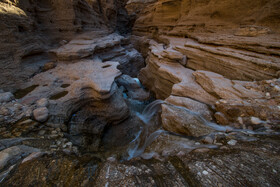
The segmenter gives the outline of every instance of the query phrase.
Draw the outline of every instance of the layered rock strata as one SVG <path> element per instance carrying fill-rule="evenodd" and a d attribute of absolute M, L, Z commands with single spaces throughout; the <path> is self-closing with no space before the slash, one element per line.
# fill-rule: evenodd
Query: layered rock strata
<path fill-rule="evenodd" d="M 1 44 L 0 49 L 0 74 L 4 77 L 0 82 L 1 88 L 5 88 L 5 91 L 14 91 L 26 81 L 40 71 L 43 66 L 52 58 L 46 51 L 54 46 L 62 45 L 66 42 L 73 39 L 77 35 L 89 31 L 100 31 L 105 35 L 118 29 L 116 25 L 125 25 L 131 22 L 128 17 L 123 4 L 116 0 L 109 1 L 91 0 L 75 0 L 70 2 L 66 1 L 49 0 L 43 1 L 39 0 L 31 1 L 16 1 L 4 0 L 0 2 L 0 40 Z M 123 29 L 122 33 L 127 33 L 128 26 Z"/>
<path fill-rule="evenodd" d="M 279 85 L 279 73 L 280 67 L 279 48 L 279 14 L 276 10 L 279 6 L 279 2 L 273 1 L 236 2 L 231 0 L 220 2 L 209 1 L 201 2 L 195 2 L 187 0 L 162 0 L 142 1 L 132 0 L 127 3 L 127 8 L 129 13 L 136 16 L 136 20 L 133 29 L 135 45 L 147 56 L 146 62 L 147 66 L 141 70 L 139 77 L 147 87 L 155 93 L 157 98 L 172 102 L 177 106 L 182 106 L 186 99 L 208 105 L 208 109 L 204 109 L 204 115 L 210 111 L 215 113 L 210 120 L 214 117 L 217 123 L 242 128 L 255 129 L 266 124 L 275 124 L 279 119 L 279 101 L 277 89 Z M 192 110 L 202 116 L 202 112 L 187 105 L 183 107 Z M 164 126 L 169 130 L 182 122 Z M 163 126 L 169 115 L 163 112 Z M 186 130 L 180 129 L 172 130 L 190 135 Z M 264 8 L 271 9 L 263 15 Z M 263 80 L 268 80 L 272 85 L 267 85 Z M 178 111 L 173 113 L 180 119 Z M 177 97 L 175 102 L 168 98 Z M 150 50 L 146 51 L 148 45 Z M 186 112 L 182 110 L 182 114 Z"/>

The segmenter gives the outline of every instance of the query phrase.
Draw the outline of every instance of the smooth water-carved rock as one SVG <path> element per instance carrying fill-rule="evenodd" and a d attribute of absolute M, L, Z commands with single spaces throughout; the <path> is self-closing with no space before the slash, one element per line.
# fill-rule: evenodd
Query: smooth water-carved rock
<path fill-rule="evenodd" d="M 135 79 L 127 75 L 122 75 L 121 77 L 117 79 L 117 81 L 118 85 L 123 86 L 125 89 L 127 96 L 132 99 L 142 101 L 148 100 L 150 97 L 150 93 L 143 88 L 142 89 L 141 84 L 138 79 Z"/>
<path fill-rule="evenodd" d="M 43 98 L 37 101 L 36 102 L 37 107 L 47 107 L 49 103 L 49 101 L 45 98 Z"/>
<path fill-rule="evenodd" d="M 208 106 L 207 105 L 196 101 L 185 97 L 171 96 L 164 100 L 171 104 L 178 106 L 184 107 L 199 114 L 207 120 L 210 121 L 212 120 L 212 115 L 214 114 L 210 111 Z"/>
<path fill-rule="evenodd" d="M 189 110 L 182 107 L 182 108 L 170 105 L 167 105 L 163 104 L 162 107 L 162 115 L 161 113 L 162 120 L 162 124 L 163 128 L 169 131 L 187 135 L 189 136 L 193 136 L 197 137 L 201 136 L 206 135 L 214 131 L 211 127 L 207 126 L 207 121 L 199 116 L 199 114 L 194 113 Z"/>
<path fill-rule="evenodd" d="M 8 102 L 14 99 L 14 95 L 12 93 L 8 92 L 3 92 L 5 93 L 0 93 L 0 103 Z"/>
<path fill-rule="evenodd" d="M 140 36 L 149 36 L 156 40 L 161 37 L 163 39 L 157 42 L 168 44 L 165 57 L 172 56 L 173 60 L 186 56 L 187 62 L 182 65 L 194 70 L 204 70 L 217 73 L 231 79 L 246 80 L 260 80 L 277 78 L 279 69 L 279 20 L 274 12 L 279 8 L 277 2 L 271 0 L 264 2 L 259 0 L 250 5 L 251 2 L 233 2 L 230 0 L 223 2 L 216 2 L 212 1 L 204 2 L 192 2 L 189 0 L 184 0 L 180 1 L 174 0 L 167 1 L 163 0 L 157 1 L 129 1 L 127 4 L 128 13 L 136 15 L 136 20 L 133 29 L 133 34 Z M 271 9 L 266 14 L 262 14 L 262 7 L 270 7 Z M 258 19 L 247 11 L 249 9 L 256 15 L 261 15 Z M 176 56 L 170 54 L 176 54 Z"/>
<path fill-rule="evenodd" d="M 111 48 L 115 46 L 120 44 L 124 38 L 124 37 L 115 33 L 108 35 L 102 36 L 100 33 L 100 38 L 96 38 L 96 33 L 94 32 L 90 33 L 90 31 L 87 36 L 85 34 L 69 42 L 68 44 L 64 45 L 56 50 L 51 51 L 54 52 L 57 56 L 59 60 L 72 60 L 79 59 L 93 55 L 97 50 L 103 50 L 107 48 Z M 86 39 L 83 38 L 86 37 Z"/>
<path fill-rule="evenodd" d="M 158 44 L 154 42 L 151 42 L 152 46 L 150 47 L 151 51 L 150 55 L 147 60 L 147 66 L 140 71 L 139 77 L 143 84 L 154 92 L 156 93 L 157 98 L 163 99 L 167 98 L 171 94 L 176 96 L 187 97 L 209 104 L 213 104 L 217 99 L 212 95 L 206 92 L 195 80 L 195 78 L 192 73 L 194 72 L 193 70 L 186 68 L 180 64 L 175 62 L 170 62 L 170 60 L 162 57 L 161 53 L 162 54 L 164 50 L 162 44 Z"/>
<path fill-rule="evenodd" d="M 1 170 L 7 165 L 16 161 L 17 160 L 21 159 L 24 156 L 28 155 L 33 152 L 39 152 L 39 149 L 33 148 L 34 147 L 30 147 L 23 145 L 18 145 L 20 146 L 15 146 L 5 149 L 4 150 L 0 152 L 0 168 Z"/>
<path fill-rule="evenodd" d="M 261 98 L 262 94 L 255 91 L 252 91 L 245 88 L 241 85 L 237 83 L 233 84 L 231 80 L 225 78 L 221 75 L 212 72 L 204 71 L 196 71 L 192 74 L 194 75 L 196 80 L 203 88 L 205 90 L 209 93 L 213 93 L 211 94 L 216 95 L 220 98 L 225 99 L 238 99 L 236 100 L 243 98 Z"/>
<path fill-rule="evenodd" d="M 48 118 L 49 112 L 47 108 L 45 107 L 42 107 L 38 108 L 33 111 L 33 115 L 35 119 L 36 120 L 40 122 L 45 122 Z"/>

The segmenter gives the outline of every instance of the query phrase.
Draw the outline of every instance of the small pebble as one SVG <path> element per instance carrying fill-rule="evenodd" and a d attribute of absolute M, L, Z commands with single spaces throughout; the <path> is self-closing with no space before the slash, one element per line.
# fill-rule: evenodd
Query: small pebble
<path fill-rule="evenodd" d="M 199 153 L 205 153 L 210 151 L 210 149 L 206 148 L 201 148 L 194 150 L 194 152 Z"/>
<path fill-rule="evenodd" d="M 220 100 L 221 103 L 226 104 L 227 104 L 227 101 L 222 99 L 223 100 Z"/>
<path fill-rule="evenodd" d="M 262 123 L 262 122 L 259 118 L 255 117 L 251 117 L 251 121 L 253 125 L 254 124 L 257 125 Z"/>
<path fill-rule="evenodd" d="M 114 157 L 109 157 L 108 156 L 107 161 L 112 162 L 116 162 L 116 158 Z"/>
<path fill-rule="evenodd" d="M 57 141 L 56 143 L 57 145 L 61 145 L 61 141 Z"/>
<path fill-rule="evenodd" d="M 279 92 L 280 92 L 280 87 L 279 86 L 275 86 L 274 89 L 275 90 Z"/>
<path fill-rule="evenodd" d="M 215 143 L 215 145 L 222 146 L 224 144 L 220 143 Z"/>
<path fill-rule="evenodd" d="M 177 156 L 182 156 L 186 155 L 186 153 L 182 151 L 181 151 L 177 153 Z"/>
<path fill-rule="evenodd" d="M 63 149 L 63 152 L 67 154 L 68 155 L 69 155 L 73 152 L 69 149 Z"/>
<path fill-rule="evenodd" d="M 221 146 L 220 149 L 225 150 L 229 149 L 229 148 L 225 146 Z"/>
<path fill-rule="evenodd" d="M 227 144 L 232 146 L 236 145 L 237 141 L 235 140 L 231 140 L 227 142 Z"/>
<path fill-rule="evenodd" d="M 203 142 L 208 144 L 212 144 L 213 143 L 213 139 L 210 137 L 208 136 L 204 138 Z"/>
<path fill-rule="evenodd" d="M 248 130 L 253 130 L 253 128 L 254 127 L 250 126 L 249 125 Z"/>
<path fill-rule="evenodd" d="M 205 175 L 208 175 L 208 173 L 205 169 L 202 173 Z"/>
<path fill-rule="evenodd" d="M 237 119 L 240 124 L 243 124 L 243 120 L 242 117 L 238 117 L 238 119 Z"/>
<path fill-rule="evenodd" d="M 45 134 L 46 132 L 46 130 L 40 130 L 38 134 L 41 136 Z"/>
<path fill-rule="evenodd" d="M 170 155 L 170 152 L 165 150 L 162 152 L 162 156 L 166 157 Z"/>
<path fill-rule="evenodd" d="M 68 142 L 64 145 L 71 147 L 72 147 L 73 143 L 72 145 L 72 142 Z"/>

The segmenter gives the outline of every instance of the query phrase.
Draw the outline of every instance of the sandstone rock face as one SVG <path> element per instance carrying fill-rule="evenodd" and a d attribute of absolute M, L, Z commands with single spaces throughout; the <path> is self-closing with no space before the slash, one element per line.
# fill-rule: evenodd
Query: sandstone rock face
<path fill-rule="evenodd" d="M 259 128 L 255 126 L 251 127 L 251 117 L 257 117 L 264 120 L 261 124 L 269 123 L 274 126 L 276 125 L 275 120 L 280 118 L 271 109 L 278 111 L 279 102 L 277 98 L 279 79 L 263 81 L 241 81 L 229 79 L 231 72 L 227 73 L 227 68 L 223 69 L 225 74 L 223 75 L 209 71 L 201 70 L 192 70 L 188 68 L 189 58 L 183 55 L 184 54 L 181 50 L 173 51 L 179 48 L 185 39 L 181 38 L 168 37 L 169 44 L 162 43 L 158 43 L 154 40 L 147 39 L 150 46 L 146 61 L 147 66 L 140 71 L 139 78 L 143 83 L 147 87 L 153 91 L 158 99 L 165 99 L 169 97 L 180 97 L 180 100 L 189 99 L 195 100 L 202 103 L 208 104 L 216 113 L 215 118 L 219 124 L 228 125 L 239 128 Z M 182 102 L 173 102 L 173 105 L 182 106 Z M 209 120 L 214 119 L 211 113 L 211 117 L 203 116 Z M 220 106 L 227 106 L 228 113 Z M 264 112 L 266 107 L 269 112 Z M 194 108 L 190 109 L 194 111 L 198 110 Z M 257 105 L 261 110 L 256 109 Z M 178 52 L 182 52 L 180 56 Z M 188 108 L 186 105 L 182 107 Z M 263 73 L 258 71 L 254 70 L 256 72 Z M 236 108 L 242 108 L 241 110 Z"/>
<path fill-rule="evenodd" d="M 204 120 L 199 118 L 196 114 L 183 108 L 176 107 L 174 106 L 162 105 L 162 116 L 161 114 L 162 120 L 162 124 L 163 128 L 169 131 L 177 133 L 184 134 L 189 136 L 193 136 L 197 137 L 209 134 L 214 130 L 209 127 L 208 127 Z"/>
<path fill-rule="evenodd" d="M 127 24 L 131 21 L 125 19 L 126 13 L 123 7 L 123 3 L 118 3 L 119 0 L 106 1 L 88 0 L 75 0 L 70 2 L 66 0 L 48 0 L 44 1 L 38 0 L 32 1 L 17 1 L 5 0 L 0 2 L 0 44 L 0 67 L 1 65 L 0 74 L 5 78 L 0 80 L 0 87 L 5 89 L 5 91 L 13 91 L 36 73 L 40 72 L 40 67 L 42 67 L 51 60 L 51 56 L 46 53 L 51 48 L 62 40 L 70 40 L 78 34 L 87 31 L 100 31 L 105 34 L 116 30 L 116 26 L 117 22 Z M 125 29 L 123 32 L 127 32 Z"/>
<path fill-rule="evenodd" d="M 59 60 L 74 60 L 79 59 L 90 56 L 90 55 L 94 54 L 95 51 L 113 47 L 120 44 L 124 37 L 121 36 L 117 34 L 113 34 L 106 36 L 102 37 L 103 33 L 99 33 L 98 38 L 95 38 L 97 33 L 93 32 L 93 33 L 85 35 L 86 36 L 80 36 L 76 39 L 73 40 L 67 44 L 54 51 L 53 51 L 57 56 Z"/>
<path fill-rule="evenodd" d="M 229 79 L 227 79 L 220 75 L 215 73 L 204 71 L 197 71 L 192 74 L 194 75 L 196 80 L 203 88 L 205 90 L 209 93 L 211 93 L 223 99 L 231 99 L 252 98 L 261 98 L 262 94 L 255 91 L 252 91 L 245 88 L 241 85 L 237 83 L 233 84 Z"/>
<path fill-rule="evenodd" d="M 122 75 L 121 77 L 117 79 L 117 84 L 124 87 L 124 90 L 128 97 L 135 100 L 144 101 L 149 99 L 150 97 L 150 96 L 149 92 L 148 92 L 142 88 L 138 79 L 134 79 L 131 77 L 127 75 Z"/>
<path fill-rule="evenodd" d="M 171 96 L 164 100 L 171 104 L 178 106 L 184 107 L 199 114 L 203 117 L 209 121 L 213 120 L 212 119 L 212 115 L 213 115 L 211 111 L 207 105 L 191 99 L 185 97 Z"/>
<path fill-rule="evenodd" d="M 28 186 L 36 184 L 43 186 L 238 186 L 279 186 L 279 165 L 280 79 L 280 22 L 279 18 L 280 0 L 237 1 L 233 0 L 216 1 L 212 0 L 63 0 L 1 0 L 0 5 L 0 125 L 0 186 Z"/>
<path fill-rule="evenodd" d="M 192 76 L 193 70 L 186 68 L 180 64 L 175 62 L 170 59 L 167 59 L 162 56 L 162 54 L 165 50 L 162 44 L 158 44 L 151 40 L 151 48 L 150 46 L 151 51 L 150 55 L 147 59 L 147 66 L 143 69 L 141 71 L 139 75 L 140 80 L 142 80 L 143 84 L 149 88 L 156 93 L 157 98 L 164 99 L 168 97 L 172 92 L 172 95 L 188 97 L 207 103 L 213 103 L 216 99 L 215 97 L 209 94 L 196 82 L 194 76 Z"/>
<path fill-rule="evenodd" d="M 252 2 L 248 0 L 240 2 L 229 0 L 221 2 L 210 1 L 200 2 L 195 2 L 188 0 L 160 0 L 156 1 L 128 1 L 127 8 L 130 14 L 135 13 L 137 18 L 132 32 L 137 35 L 147 35 L 157 40 L 166 41 L 161 43 L 165 43 L 170 44 L 173 58 L 178 60 L 185 56 L 187 60 L 185 66 L 195 70 L 205 70 L 218 73 L 230 79 L 249 80 L 259 80 L 277 78 L 279 69 L 279 33 L 280 29 L 279 24 L 280 20 L 278 15 L 279 1 L 268 1 L 264 2 L 260 0 Z M 267 11 L 263 13 L 264 7 L 268 8 L 272 11 Z"/>

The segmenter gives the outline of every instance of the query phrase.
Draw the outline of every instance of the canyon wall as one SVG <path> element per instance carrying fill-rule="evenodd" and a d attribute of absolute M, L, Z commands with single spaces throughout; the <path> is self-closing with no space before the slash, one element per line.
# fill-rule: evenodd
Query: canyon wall
<path fill-rule="evenodd" d="M 280 42 L 279 35 L 280 15 L 279 11 L 280 5 L 280 1 L 275 0 L 265 1 L 261 0 L 253 1 L 248 0 L 244 1 L 239 1 L 229 0 L 223 1 L 205 0 L 201 1 L 187 0 L 148 0 L 144 1 L 130 0 L 127 5 L 128 12 L 136 17 L 136 21 L 133 28 L 133 34 L 140 36 L 148 36 L 159 42 L 170 46 L 186 58 L 186 67 L 196 70 L 207 70 L 221 74 L 231 79 L 246 80 L 261 80 L 279 77 L 279 56 Z M 176 37 L 177 39 L 168 39 L 168 37 Z"/>
<path fill-rule="evenodd" d="M 138 50 L 144 54 L 147 66 L 140 71 L 139 78 L 145 86 L 155 93 L 156 98 L 164 100 L 173 105 L 163 105 L 162 119 L 163 127 L 170 131 L 196 136 L 199 131 L 191 128 L 198 127 L 201 122 L 196 121 L 192 114 L 186 111 L 190 110 L 196 112 L 210 121 L 214 118 L 218 124 L 229 125 L 239 128 L 256 128 L 256 123 L 260 124 L 262 119 L 265 123 L 277 125 L 280 116 L 278 115 L 279 91 L 280 61 L 280 10 L 280 0 L 259 0 L 253 1 L 247 0 L 243 1 L 227 0 L 222 1 L 210 0 L 130 0 L 126 7 L 128 11 L 136 20 L 134 24 L 132 40 Z M 213 118 L 209 117 L 210 111 L 214 112 Z"/>
<path fill-rule="evenodd" d="M 35 74 L 39 72 L 43 65 L 47 62 L 53 61 L 51 57 L 48 53 L 48 50 L 58 45 L 62 45 L 69 40 L 78 34 L 88 31 L 100 31 L 104 33 L 110 33 L 119 29 L 122 33 L 126 33 L 129 29 L 127 25 L 130 21 L 127 17 L 125 9 L 123 7 L 125 2 L 120 3 L 116 0 L 107 1 L 103 0 L 75 0 L 71 1 L 65 0 L 30 0 L 26 1 L 12 0 L 2 0 L 0 3 L 0 71 L 1 78 L 0 83 L 0 88 L 7 90 L 15 90 L 23 83 Z M 117 28 L 117 22 L 119 26 Z"/>

